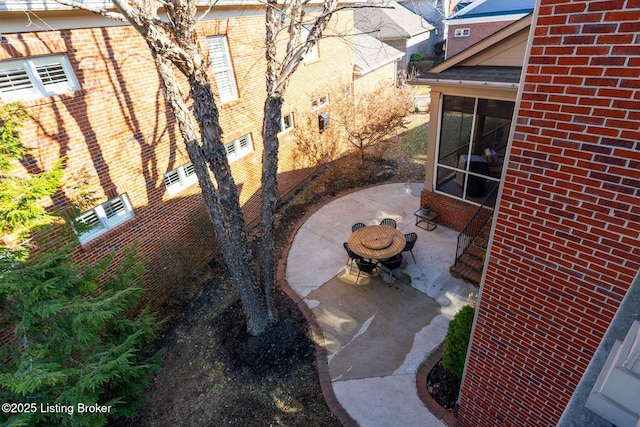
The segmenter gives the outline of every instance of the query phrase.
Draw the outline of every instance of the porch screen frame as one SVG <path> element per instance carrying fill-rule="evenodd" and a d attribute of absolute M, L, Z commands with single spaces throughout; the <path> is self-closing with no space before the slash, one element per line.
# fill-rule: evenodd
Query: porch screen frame
<path fill-rule="evenodd" d="M 509 119 L 497 117 L 495 119 L 507 120 L 508 126 L 503 125 L 501 134 L 504 138 L 503 155 L 508 151 L 510 130 L 513 124 L 513 114 L 515 110 L 515 103 L 512 99 L 500 97 L 490 98 L 471 95 L 440 93 L 439 98 L 439 111 L 437 123 L 437 130 L 434 165 L 432 180 L 434 192 L 479 206 L 490 190 L 485 190 L 483 196 L 473 197 L 477 200 L 471 199 L 468 193 L 469 176 L 484 180 L 496 186 L 500 184 L 501 176 L 497 177 L 471 171 L 472 161 L 467 161 L 464 169 L 459 168 L 459 156 L 456 156 L 455 165 L 448 165 L 440 162 L 441 149 L 442 149 L 443 123 L 445 112 L 446 98 L 468 98 L 473 99 L 473 111 L 471 119 L 471 127 L 469 135 L 469 141 L 465 144 L 458 144 L 459 148 L 466 144 L 466 152 L 462 153 L 470 159 L 477 142 L 475 135 L 479 120 L 478 112 L 480 103 L 486 102 L 506 102 L 512 104 L 511 114 Z M 461 195 L 454 194 L 440 189 L 443 184 L 451 180 L 455 180 L 458 173 L 463 173 Z M 449 178 L 439 180 L 439 174 L 448 170 Z M 496 132 L 501 127 L 497 126 Z M 494 117 L 485 115 L 483 117 Z"/>

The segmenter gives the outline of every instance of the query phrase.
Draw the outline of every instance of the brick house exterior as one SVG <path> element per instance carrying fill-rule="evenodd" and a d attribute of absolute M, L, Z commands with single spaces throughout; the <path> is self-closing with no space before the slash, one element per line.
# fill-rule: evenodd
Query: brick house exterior
<path fill-rule="evenodd" d="M 501 192 L 491 238 L 462 388 L 458 420 L 462 426 L 550 426 L 558 423 L 633 284 L 637 287 L 640 268 L 640 50 L 640 1 L 538 0 L 533 21 L 533 32 L 521 84 Z M 610 425 L 592 413 L 593 418 L 565 419 L 564 425 Z M 638 320 L 637 305 L 631 314 Z"/>
<path fill-rule="evenodd" d="M 211 253 L 211 234 L 208 219 L 203 213 L 199 186 L 191 179 L 187 179 L 184 167 L 189 161 L 172 113 L 168 110 L 148 47 L 133 28 L 80 11 L 38 10 L 38 15 L 47 26 L 46 31 L 35 31 L 24 12 L 0 10 L 3 20 L 0 48 L 0 67 L 15 63 L 22 67 L 24 59 L 40 57 L 65 57 L 78 83 L 74 90 L 23 102 L 31 116 L 21 133 L 24 145 L 33 149 L 22 173 L 48 169 L 60 157 L 66 157 L 65 178 L 70 179 L 82 169 L 95 179 L 99 204 L 126 194 L 126 200 L 117 199 L 119 209 L 123 203 L 134 215 L 98 236 L 82 242 L 72 256 L 82 262 L 91 262 L 112 254 L 119 260 L 125 247 L 136 241 L 142 256 L 154 266 L 146 283 L 151 299 L 160 304 L 170 297 L 175 278 L 186 266 L 169 264 L 163 255 L 188 252 L 186 263 L 202 264 Z M 236 99 L 218 103 L 225 144 L 231 143 L 241 155 L 232 162 L 232 171 L 238 185 L 247 223 L 255 224 L 259 215 L 259 194 L 262 156 L 261 135 L 265 87 L 264 36 L 264 8 L 258 4 L 241 7 L 227 2 L 214 8 L 198 26 L 202 46 L 208 46 L 210 37 L 223 35 L 237 92 Z M 338 82 L 351 83 L 353 78 L 353 49 L 336 36 L 319 41 L 317 59 L 305 60 L 289 83 L 282 115 L 294 114 L 285 127 L 295 124 L 295 112 L 322 111 L 318 98 L 330 103 L 333 94 L 326 94 L 327 87 Z M 295 141 L 285 129 L 280 138 L 279 193 L 283 197 L 308 177 L 312 169 L 298 167 L 294 162 Z M 352 30 L 352 12 L 346 11 L 332 20 L 326 35 L 346 34 Z M 60 191 L 53 197 L 52 204 L 62 211 L 68 203 L 69 191 Z M 168 182 L 175 178 L 190 184 L 177 191 L 169 191 Z M 212 68 L 212 81 L 216 92 L 217 76 Z M 63 7 L 49 4 L 55 10 Z"/>
<path fill-rule="evenodd" d="M 445 20 L 446 43 L 445 58 L 449 58 L 453 56 L 506 27 L 510 24 L 522 18 L 533 10 L 534 0 L 521 0 L 516 2 L 508 0 L 476 0 Z"/>

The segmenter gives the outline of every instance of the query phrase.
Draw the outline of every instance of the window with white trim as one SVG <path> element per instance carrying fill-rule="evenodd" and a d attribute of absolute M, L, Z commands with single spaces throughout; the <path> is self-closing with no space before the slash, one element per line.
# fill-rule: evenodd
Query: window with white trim
<path fill-rule="evenodd" d="M 303 60 L 303 62 L 308 62 L 315 61 L 319 59 L 318 46 L 318 40 L 316 40 L 314 46 L 308 51 Z M 308 38 L 310 34 L 311 26 L 302 25 L 300 34 L 301 42 L 305 43 Z"/>
<path fill-rule="evenodd" d="M 315 110 L 319 109 L 325 106 L 329 103 L 329 96 L 330 95 L 326 94 L 316 99 L 312 100 L 311 105 L 312 103 L 312 109 Z"/>
<path fill-rule="evenodd" d="M 280 128 L 280 133 L 283 133 L 289 130 L 294 128 L 294 119 L 292 111 L 291 113 L 281 117 Z"/>
<path fill-rule="evenodd" d="M 454 37 L 466 37 L 470 36 L 470 28 L 458 28 L 454 30 Z"/>
<path fill-rule="evenodd" d="M 73 220 L 74 229 L 81 243 L 86 243 L 99 236 L 107 231 L 116 227 L 134 216 L 134 213 L 126 195 L 122 194 L 83 213 Z"/>
<path fill-rule="evenodd" d="M 165 174 L 163 179 L 169 195 L 173 195 L 194 184 L 198 181 L 193 164 L 189 162 Z"/>
<path fill-rule="evenodd" d="M 215 78 L 218 89 L 221 103 L 226 103 L 234 100 L 238 98 L 237 88 L 234 76 L 234 72 L 226 36 L 214 36 L 212 37 L 207 37 L 207 42 Z"/>
<path fill-rule="evenodd" d="M 229 162 L 237 160 L 253 151 L 253 147 L 250 134 L 248 134 L 226 144 L 225 145 Z"/>
<path fill-rule="evenodd" d="M 49 56 L 35 57 L 16 60 L 0 61 L 0 97 L 4 103 L 32 100 L 78 90 L 79 86 L 66 55 L 53 55 Z"/>

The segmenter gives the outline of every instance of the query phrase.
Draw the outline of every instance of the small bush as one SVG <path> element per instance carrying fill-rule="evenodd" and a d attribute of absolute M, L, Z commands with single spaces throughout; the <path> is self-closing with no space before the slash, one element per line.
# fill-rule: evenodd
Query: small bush
<path fill-rule="evenodd" d="M 410 62 L 416 62 L 425 60 L 425 55 L 416 53 L 410 55 Z"/>
<path fill-rule="evenodd" d="M 474 314 L 474 307 L 469 305 L 463 307 L 454 317 L 449 324 L 447 333 L 444 341 L 443 356 L 442 361 L 444 366 L 455 374 L 460 379 L 463 373 L 467 350 L 470 338 Z"/>

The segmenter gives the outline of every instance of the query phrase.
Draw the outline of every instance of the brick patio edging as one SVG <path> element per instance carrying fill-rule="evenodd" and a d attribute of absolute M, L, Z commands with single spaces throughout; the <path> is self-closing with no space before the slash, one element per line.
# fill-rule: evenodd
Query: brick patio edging
<path fill-rule="evenodd" d="M 344 427 L 359 427 L 359 425 L 348 413 L 340 403 L 334 393 L 329 372 L 325 342 L 323 333 L 312 311 L 295 291 L 289 287 L 285 274 L 288 254 L 291 244 L 298 231 L 306 221 L 312 215 L 325 205 L 337 199 L 353 192 L 368 188 L 372 186 L 348 190 L 339 194 L 320 205 L 311 207 L 300 220 L 298 220 L 284 246 L 277 267 L 277 281 L 284 292 L 297 306 L 304 316 L 310 328 L 315 343 L 318 377 L 324 399 L 331 412 Z"/>
<path fill-rule="evenodd" d="M 418 369 L 416 376 L 416 388 L 419 397 L 429 410 L 432 413 L 438 418 L 450 427 L 458 427 L 458 422 L 457 418 L 434 400 L 428 392 L 427 387 L 427 378 L 430 371 L 439 361 L 442 357 L 444 343 L 441 343 L 422 363 Z"/>

